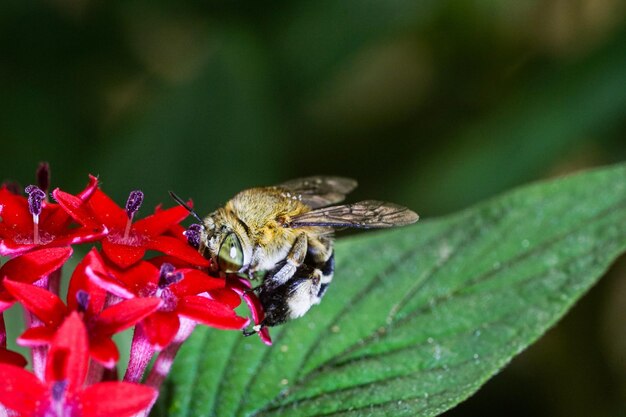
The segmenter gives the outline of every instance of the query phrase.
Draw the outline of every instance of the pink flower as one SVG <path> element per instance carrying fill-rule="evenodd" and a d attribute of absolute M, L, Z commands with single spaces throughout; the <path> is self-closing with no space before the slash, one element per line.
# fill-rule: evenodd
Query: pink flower
<path fill-rule="evenodd" d="M 104 193 L 98 189 L 94 194 L 89 203 L 100 222 L 104 224 L 110 231 L 108 235 L 102 242 L 102 249 L 107 258 L 121 268 L 126 268 L 138 262 L 144 255 L 147 250 L 154 250 L 171 255 L 198 266 L 208 266 L 209 262 L 196 251 L 179 238 L 165 235 L 170 229 L 187 217 L 188 213 L 182 206 L 158 211 L 154 214 L 138 221 L 134 222 L 134 217 L 143 201 L 143 194 L 140 190 L 131 192 L 124 210 L 116 204 Z"/>
<path fill-rule="evenodd" d="M 68 306 L 56 295 L 44 289 L 15 281 L 5 280 L 6 289 L 29 311 L 43 322 L 43 326 L 30 328 L 23 333 L 18 340 L 20 344 L 28 346 L 38 346 L 50 343 L 65 319 L 75 312 L 79 313 L 86 325 L 89 338 L 89 352 L 92 358 L 109 368 L 113 367 L 119 358 L 119 353 L 112 339 L 113 335 L 130 327 L 157 310 L 163 301 L 157 297 L 149 297 L 126 300 L 104 309 L 105 292 L 98 287 L 90 286 L 85 274 L 86 268 L 97 269 L 102 262 L 95 248 L 77 266 L 71 279 L 70 289 L 68 293 Z"/>
<path fill-rule="evenodd" d="M 48 355 L 44 381 L 39 380 L 34 374 L 14 365 L 0 364 L 0 402 L 6 407 L 24 416 L 41 417 L 107 417 L 111 416 L 122 417 L 131 416 L 144 410 L 152 404 L 157 394 L 154 389 L 137 384 L 122 382 L 104 382 L 84 387 L 84 383 L 87 374 L 89 354 L 87 339 L 87 331 L 78 313 L 74 312 L 68 316 L 53 339 Z"/>
<path fill-rule="evenodd" d="M 125 271 L 112 271 L 108 274 L 94 273 L 90 275 L 94 281 L 113 294 L 126 299 L 136 299 L 144 297 L 157 297 L 164 301 L 157 310 L 143 319 L 142 326 L 149 340 L 157 349 L 161 349 L 170 343 L 178 331 L 180 324 L 179 317 L 185 317 L 209 326 L 222 329 L 241 329 L 248 324 L 248 320 L 235 314 L 234 309 L 240 304 L 238 295 L 226 288 L 224 279 L 214 278 L 199 270 L 190 268 L 177 268 L 169 263 L 162 263 L 159 268 L 145 260 Z M 208 291 L 208 296 L 197 295 Z"/>
<path fill-rule="evenodd" d="M 60 247 L 78 243 L 93 241 L 101 238 L 108 232 L 101 223 L 97 223 L 91 212 L 86 208 L 69 212 L 63 209 L 67 201 L 78 202 L 84 202 L 91 197 L 97 186 L 97 179 L 91 175 L 88 187 L 76 196 L 62 192 L 58 189 L 52 193 L 60 204 L 49 203 L 46 199 L 46 193 L 38 187 L 33 185 L 26 187 L 27 198 L 14 194 L 6 187 L 0 188 L 0 215 L 2 219 L 0 226 L 0 255 L 7 256 L 15 256 L 29 251 L 39 247 Z M 73 221 L 77 223 L 82 227 L 70 227 Z"/>
<path fill-rule="evenodd" d="M 21 283 L 31 284 L 59 269 L 68 260 L 72 253 L 71 247 L 58 247 L 35 250 L 9 260 L 0 269 L 0 277 L 3 281 L 0 285 L 0 311 L 4 311 L 8 308 L 15 302 L 15 298 L 4 288 L 4 280 L 9 279 Z"/>

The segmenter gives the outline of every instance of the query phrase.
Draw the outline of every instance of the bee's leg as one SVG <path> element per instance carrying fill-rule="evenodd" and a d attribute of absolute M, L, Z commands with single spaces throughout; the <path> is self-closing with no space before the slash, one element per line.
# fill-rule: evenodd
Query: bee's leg
<path fill-rule="evenodd" d="M 319 302 L 318 295 L 320 291 L 321 271 L 303 263 L 297 270 L 293 276 L 284 284 L 277 287 L 269 288 L 264 285 L 260 288 L 259 298 L 265 313 L 265 318 L 263 322 L 264 326 L 274 326 L 302 316 L 315 304 Z"/>
<path fill-rule="evenodd" d="M 316 304 L 319 304 L 327 289 L 333 277 L 335 264 L 334 259 L 334 251 L 330 256 L 327 261 L 322 264 L 319 269 L 321 277 L 320 280 L 320 287 L 317 296 Z"/>
<path fill-rule="evenodd" d="M 253 335 L 257 333 L 257 332 L 253 327 L 251 330 L 247 329 L 243 329 L 242 334 L 243 332 L 243 336 L 248 337 Z"/>
<path fill-rule="evenodd" d="M 260 323 L 260 324 L 255 325 L 250 329 L 243 329 L 243 331 L 242 332 L 245 337 L 248 337 L 258 333 L 259 332 L 265 327 L 265 324 L 264 323 Z"/>
<path fill-rule="evenodd" d="M 274 288 L 284 284 L 294 275 L 298 267 L 302 265 L 306 257 L 308 244 L 306 234 L 302 233 L 297 236 L 297 237 L 292 247 L 286 257 L 282 266 L 267 275 L 262 285 L 266 287 Z"/>

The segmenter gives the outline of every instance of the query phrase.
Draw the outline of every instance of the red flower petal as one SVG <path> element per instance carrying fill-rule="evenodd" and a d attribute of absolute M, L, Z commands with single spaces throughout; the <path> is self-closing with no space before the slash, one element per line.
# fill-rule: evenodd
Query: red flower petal
<path fill-rule="evenodd" d="M 158 268 L 164 263 L 168 263 L 173 265 L 177 269 L 181 269 L 185 268 L 188 269 L 193 268 L 196 266 L 173 256 L 165 255 L 159 255 L 161 256 L 156 256 L 147 260 L 147 261 Z"/>
<path fill-rule="evenodd" d="M 30 328 L 25 331 L 17 339 L 18 345 L 29 347 L 46 345 L 50 344 L 54 337 L 55 336 L 56 328 L 40 326 L 41 327 L 36 327 Z"/>
<path fill-rule="evenodd" d="M 0 278 L 7 276 L 16 281 L 27 283 L 32 283 L 56 270 L 62 266 L 72 254 L 72 249 L 69 247 L 60 247 L 56 248 L 50 248 L 33 251 L 12 259 L 3 265 L 0 269 Z"/>
<path fill-rule="evenodd" d="M 74 310 L 78 310 L 76 295 L 79 290 L 87 291 L 89 295 L 89 301 L 87 307 L 87 311 L 90 315 L 94 315 L 100 313 L 106 300 L 106 291 L 91 280 L 87 273 L 88 268 L 92 271 L 96 271 L 102 274 L 107 274 L 103 261 L 96 249 L 94 247 L 76 267 L 71 277 L 67 295 L 67 304 L 69 309 Z"/>
<path fill-rule="evenodd" d="M 159 211 L 152 215 L 137 221 L 133 224 L 133 228 L 145 235 L 156 236 L 165 233 L 170 227 L 179 223 L 186 218 L 189 214 L 187 210 L 181 206 L 177 206 L 166 210 Z"/>
<path fill-rule="evenodd" d="M 72 217 L 66 210 L 62 209 L 63 210 L 55 210 L 53 214 L 45 219 L 46 224 L 54 224 L 57 229 L 66 228 L 71 223 Z M 89 182 L 85 189 L 78 194 L 75 198 L 77 198 L 83 202 L 87 201 L 95 191 L 97 188 L 97 178 L 91 175 L 89 177 Z M 55 198 L 58 202 L 57 196 Z M 78 222 L 82 224 L 82 222 Z"/>
<path fill-rule="evenodd" d="M 42 321 L 45 325 L 55 327 L 60 326 L 68 312 L 67 308 L 60 298 L 54 294 L 44 289 L 31 285 L 5 279 L 4 284 L 9 293 L 22 303 L 24 307 Z"/>
<path fill-rule="evenodd" d="M 195 249 L 179 239 L 167 236 L 158 236 L 145 243 L 146 248 L 159 251 L 169 255 L 173 256 L 197 266 L 208 267 L 211 262 L 205 258 Z"/>
<path fill-rule="evenodd" d="M 77 313 L 73 312 L 64 322 L 58 330 L 53 340 L 48 353 L 46 367 L 46 382 L 68 380 L 68 390 L 72 391 L 82 386 L 86 375 L 89 355 L 87 331 L 83 322 Z"/>
<path fill-rule="evenodd" d="M 120 331 L 127 329 L 158 309 L 162 302 L 161 298 L 151 297 L 145 298 L 136 298 L 123 301 L 106 309 L 99 315 L 93 332 L 105 335 L 111 335 Z"/>
<path fill-rule="evenodd" d="M 103 192 L 98 188 L 93 194 L 89 200 L 89 203 L 93 210 L 93 211 L 100 222 L 110 228 L 118 228 L 123 230 L 127 222 L 128 218 L 125 210 L 120 207 Z"/>
<path fill-rule="evenodd" d="M 33 220 L 28 208 L 27 198 L 13 194 L 4 187 L 0 188 L 0 189 L 0 213 L 4 223 L 10 225 L 15 231 L 20 232 L 26 231 L 32 233 L 33 225 Z"/>
<path fill-rule="evenodd" d="M 265 345 L 271 346 L 272 342 L 268 327 L 263 327 L 259 332 L 259 336 Z"/>
<path fill-rule="evenodd" d="M 169 345 L 174 338 L 180 326 L 180 322 L 176 313 L 170 312 L 161 312 L 157 311 L 144 319 L 142 322 L 143 328 L 149 341 L 157 350 L 161 350 L 168 345 Z"/>
<path fill-rule="evenodd" d="M 146 249 L 140 246 L 134 246 L 124 245 L 112 242 L 105 238 L 102 242 L 102 250 L 109 260 L 119 267 L 125 269 L 139 261 L 144 256 Z"/>
<path fill-rule="evenodd" d="M 225 280 L 223 279 L 214 278 L 198 270 L 192 269 L 182 269 L 177 271 L 184 273 L 184 278 L 179 282 L 169 286 L 170 290 L 175 294 L 179 296 L 188 295 L 196 295 L 207 291 L 226 287 L 225 286 Z"/>
<path fill-rule="evenodd" d="M 230 307 L 217 301 L 205 297 L 197 296 L 188 296 L 179 300 L 177 308 L 177 312 L 181 315 L 192 319 L 209 326 L 222 329 L 241 329 L 248 325 L 249 319 L 238 316 Z"/>
<path fill-rule="evenodd" d="M 85 189 L 80 192 L 77 196 L 82 200 L 84 201 L 88 201 L 95 192 L 97 190 L 98 184 L 98 179 L 97 177 L 90 174 L 89 175 L 89 181 Z"/>
<path fill-rule="evenodd" d="M 66 212 L 62 209 L 60 205 L 53 203 L 42 201 L 42 212 L 40 213 L 39 220 L 40 227 L 46 223 L 51 224 L 54 228 L 59 229 L 63 229 L 65 222 L 55 222 L 54 219 L 58 217 L 66 221 L 69 218 Z M 30 212 L 26 216 L 32 219 L 32 215 Z"/>
<path fill-rule="evenodd" d="M 119 352 L 116 345 L 111 338 L 103 335 L 98 335 L 91 338 L 89 345 L 89 353 L 92 358 L 104 366 L 109 369 L 113 368 L 119 359 Z"/>
<path fill-rule="evenodd" d="M 116 274 L 119 281 L 135 294 L 139 295 L 139 291 L 152 287 L 156 288 L 159 280 L 159 268 L 148 262 L 143 261 L 127 270 Z"/>
<path fill-rule="evenodd" d="M 5 312 L 8 308 L 12 307 L 15 302 L 15 300 L 13 296 L 7 292 L 5 291 L 0 291 L 0 313 Z"/>
<path fill-rule="evenodd" d="M 29 416 L 33 415 L 40 401 L 47 393 L 47 387 L 39 381 L 39 379 L 33 374 L 13 365 L 0 364 L 0 396 L 0 402 L 10 409 Z"/>
<path fill-rule="evenodd" d="M 113 295 L 123 299 L 129 299 L 134 298 L 136 294 L 131 291 L 127 289 L 126 285 L 117 278 L 118 277 L 107 275 L 103 275 L 95 273 L 91 270 L 87 268 L 86 273 L 89 277 L 89 280 L 95 285 L 99 287 L 106 292 L 113 294 Z"/>
<path fill-rule="evenodd" d="M 249 281 L 235 276 L 230 276 L 228 280 L 228 287 L 230 288 L 242 297 L 248 306 L 253 318 L 255 325 L 257 325 L 264 320 L 264 311 L 258 298 L 252 291 L 249 291 L 250 287 Z M 259 336 L 266 345 L 272 345 L 272 341 L 267 327 L 263 327 L 259 332 Z"/>
<path fill-rule="evenodd" d="M 174 237 L 186 243 L 188 241 L 187 238 L 184 233 L 187 229 L 181 225 L 180 224 L 176 224 L 172 226 L 166 231 L 167 236 L 168 235 Z"/>
<path fill-rule="evenodd" d="M 233 309 L 237 308 L 241 303 L 241 297 L 235 292 L 229 288 L 225 288 L 219 289 L 212 290 L 208 292 L 210 298 L 227 305 Z"/>
<path fill-rule="evenodd" d="M 22 368 L 26 366 L 27 360 L 20 354 L 16 352 L 7 349 L 3 347 L 0 347 L 0 363 L 14 365 Z"/>
<path fill-rule="evenodd" d="M 25 244 L 18 243 L 11 239 L 2 239 L 1 237 L 6 234 L 4 231 L 5 230 L 4 225 L 0 222 L 0 256 L 16 256 L 25 253 L 38 246 L 34 244 L 30 243 L 23 243 Z"/>
<path fill-rule="evenodd" d="M 85 227 L 77 229 L 69 229 L 67 233 L 59 235 L 55 240 L 50 243 L 50 245 L 58 246 L 75 244 L 86 243 L 100 240 L 108 234 L 108 229 L 102 225 L 97 227 Z"/>
<path fill-rule="evenodd" d="M 85 201 L 78 197 L 62 191 L 58 188 L 52 192 L 54 198 L 68 215 L 78 223 L 91 228 L 102 228 L 103 223 L 98 220 L 88 204 Z"/>
<path fill-rule="evenodd" d="M 24 253 L 37 247 L 58 247 L 98 239 L 106 233 L 106 229 L 100 222 L 96 223 L 94 215 L 88 213 L 88 209 L 81 198 L 58 191 L 54 193 L 65 206 L 43 202 L 39 222 L 39 232 L 44 242 L 39 245 L 32 244 L 33 236 L 33 218 L 29 212 L 26 198 L 16 196 L 12 197 L 5 193 L 0 199 L 3 221 L 0 225 L 0 254 L 13 256 Z M 74 229 L 68 228 L 72 219 L 71 215 L 82 224 L 86 224 L 91 227 Z"/>
<path fill-rule="evenodd" d="M 82 392 L 78 394 L 79 401 L 82 403 L 83 417 L 125 417 L 134 415 L 148 408 L 155 401 L 158 392 L 152 388 L 142 385 L 123 382 L 103 382 L 88 387 Z"/>

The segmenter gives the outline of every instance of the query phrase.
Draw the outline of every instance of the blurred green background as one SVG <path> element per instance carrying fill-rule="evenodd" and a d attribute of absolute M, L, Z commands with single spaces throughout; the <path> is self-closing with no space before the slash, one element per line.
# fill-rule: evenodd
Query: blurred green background
<path fill-rule="evenodd" d="M 89 173 L 99 174 L 104 189 L 122 205 L 131 189 L 142 188 L 150 207 L 160 202 L 170 205 L 167 189 L 193 199 L 199 212 L 206 213 L 244 187 L 278 183 L 290 178 L 315 174 L 334 174 L 355 177 L 361 184 L 353 199 L 378 198 L 409 205 L 425 218 L 449 213 L 515 186 L 585 168 L 626 160 L 626 3 L 622 0 L 494 0 L 274 1 L 142 1 L 110 2 L 86 0 L 5 0 L 0 3 L 0 178 L 32 183 L 39 161 L 51 162 L 54 186 L 78 192 Z M 445 416 L 626 416 L 626 262 L 622 259 L 561 324 L 486 385 L 476 396 Z"/>

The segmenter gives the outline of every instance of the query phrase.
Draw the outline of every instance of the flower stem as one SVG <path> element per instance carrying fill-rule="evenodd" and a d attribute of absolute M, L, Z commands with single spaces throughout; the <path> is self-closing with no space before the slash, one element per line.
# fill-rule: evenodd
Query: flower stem
<path fill-rule="evenodd" d="M 164 350 L 160 352 L 144 384 L 158 390 L 170 371 L 175 357 L 183 343 L 191 334 L 196 324 L 194 321 L 180 316 L 180 327 L 174 339 Z M 142 413 L 137 414 L 135 417 L 147 417 L 154 403 Z"/>
<path fill-rule="evenodd" d="M 31 348 L 32 364 L 33 372 L 42 380 L 44 380 L 45 367 L 48 348 L 47 346 L 36 346 Z M 39 319 L 28 311 L 24 309 L 26 328 L 30 328 L 42 326 L 43 324 Z M 33 284 L 41 289 L 42 288 L 49 289 L 49 276 L 44 276 Z M 59 269 L 59 278 L 60 276 L 60 267 Z"/>
<path fill-rule="evenodd" d="M 47 346 L 37 346 L 32 348 L 33 371 L 37 377 L 43 380 L 44 378 L 46 359 L 48 348 Z"/>
<path fill-rule="evenodd" d="M 180 327 L 172 343 L 165 348 L 158 356 L 145 382 L 148 385 L 158 390 L 166 377 L 169 373 L 175 357 L 182 344 L 191 334 L 195 328 L 196 322 L 190 319 L 180 317 Z"/>
<path fill-rule="evenodd" d="M 92 385 L 99 382 L 103 379 L 104 370 L 105 370 L 104 366 L 98 362 L 94 360 L 89 360 L 89 367 L 85 383 L 86 386 Z"/>
<path fill-rule="evenodd" d="M 0 315 L 0 347 L 2 347 L 6 348 L 7 344 L 7 338 L 5 321 L 3 312 L 1 312 Z"/>
<path fill-rule="evenodd" d="M 56 295 L 60 295 L 60 286 L 61 282 L 62 268 L 60 268 L 56 270 L 49 274 L 48 279 L 48 287 L 49 291 Z"/>
<path fill-rule="evenodd" d="M 123 380 L 129 382 L 140 382 L 150 361 L 154 354 L 154 349 L 148 340 L 141 324 L 138 324 L 134 330 L 133 338 L 130 350 L 130 356 L 128 366 Z"/>

